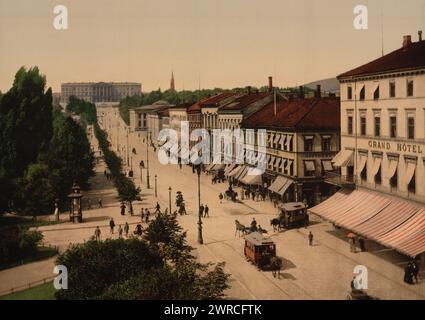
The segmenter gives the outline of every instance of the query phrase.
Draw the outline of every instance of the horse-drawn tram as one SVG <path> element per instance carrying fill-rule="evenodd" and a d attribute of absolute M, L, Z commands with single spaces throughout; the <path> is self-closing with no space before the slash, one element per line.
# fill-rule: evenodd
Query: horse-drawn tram
<path fill-rule="evenodd" d="M 251 262 L 261 269 L 268 268 L 271 264 L 272 257 L 276 257 L 276 245 L 271 239 L 266 237 L 262 234 L 258 232 L 253 232 L 245 236 L 245 240 L 244 253 L 247 260 Z"/>
<path fill-rule="evenodd" d="M 292 228 L 296 227 L 307 226 L 309 222 L 309 218 L 306 205 L 304 203 L 296 202 L 286 203 L 280 206 L 280 216 L 279 218 L 281 226 L 285 228 Z"/>

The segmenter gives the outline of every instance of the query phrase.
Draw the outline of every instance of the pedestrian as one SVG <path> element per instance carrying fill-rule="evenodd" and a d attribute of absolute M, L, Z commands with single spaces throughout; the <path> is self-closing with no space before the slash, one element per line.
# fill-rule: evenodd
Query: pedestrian
<path fill-rule="evenodd" d="M 126 222 L 124 226 L 125 237 L 126 236 L 128 239 L 129 230 L 129 226 L 127 222 Z"/>
<path fill-rule="evenodd" d="M 114 231 L 115 223 L 112 217 L 110 220 L 110 233 L 113 234 L 114 234 Z"/>
<path fill-rule="evenodd" d="M 411 263 L 411 268 L 412 278 L 414 278 L 417 284 L 418 282 L 419 267 L 415 260 L 412 260 Z"/>
<path fill-rule="evenodd" d="M 101 208 L 102 208 L 103 204 L 102 206 L 102 200 L 100 197 L 98 200 L 98 207 Z"/>
<path fill-rule="evenodd" d="M 155 208 L 155 214 L 160 214 L 161 213 L 160 209 L 160 205 L 157 201 Z"/>
<path fill-rule="evenodd" d="M 209 219 L 209 209 L 208 205 L 205 205 L 204 212 L 204 218 L 208 217 Z"/>
<path fill-rule="evenodd" d="M 143 232 L 143 228 L 142 228 L 141 224 L 137 224 L 136 228 L 135 229 L 134 234 L 138 236 L 141 236 Z"/>
<path fill-rule="evenodd" d="M 221 204 L 224 197 L 222 193 L 221 194 L 220 192 L 219 197 L 220 202 Z"/>
<path fill-rule="evenodd" d="M 107 172 L 108 171 L 104 170 L 104 176 L 107 177 Z"/>
<path fill-rule="evenodd" d="M 404 282 L 405 282 L 409 284 L 413 284 L 413 275 L 412 264 L 413 263 L 409 262 L 406 267 L 405 270 L 404 278 Z"/>
<path fill-rule="evenodd" d="M 150 216 L 150 212 L 147 208 L 146 210 L 146 214 L 145 221 L 147 225 L 149 222 Z"/>
<path fill-rule="evenodd" d="M 199 216 L 202 217 L 203 217 L 205 208 L 202 203 L 201 206 L 199 208 Z"/>
<path fill-rule="evenodd" d="M 58 200 L 55 200 L 54 207 L 55 207 L 54 214 L 56 221 L 57 221 L 61 220 L 59 218 L 59 205 Z"/>
<path fill-rule="evenodd" d="M 310 231 L 308 235 L 309 242 L 309 246 L 313 246 L 313 239 L 314 237 L 311 231 Z"/>
<path fill-rule="evenodd" d="M 121 202 L 120 209 L 121 209 L 120 213 L 122 213 L 120 214 L 124 216 L 125 215 L 125 211 L 126 207 L 124 203 L 125 202 Z"/>
<path fill-rule="evenodd" d="M 365 240 L 361 237 L 359 239 L 359 245 L 361 252 L 365 252 L 366 250 L 365 244 Z"/>
<path fill-rule="evenodd" d="M 131 200 L 130 203 L 130 215 L 133 216 L 134 215 L 134 211 Z"/>
<path fill-rule="evenodd" d="M 119 225 L 118 230 L 119 239 L 122 239 L 123 230 L 121 225 Z"/>
<path fill-rule="evenodd" d="M 96 241 L 100 241 L 101 231 L 99 227 L 100 226 L 96 226 L 94 234 L 95 235 L 95 239 Z"/>

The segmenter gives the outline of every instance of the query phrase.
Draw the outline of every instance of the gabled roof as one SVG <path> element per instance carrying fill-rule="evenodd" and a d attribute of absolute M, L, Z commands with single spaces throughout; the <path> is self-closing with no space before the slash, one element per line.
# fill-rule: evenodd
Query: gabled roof
<path fill-rule="evenodd" d="M 282 101 L 278 101 L 276 105 L 276 116 L 274 113 L 274 101 L 268 104 L 260 110 L 242 121 L 241 126 L 245 128 L 259 128 L 288 129 L 296 131 L 299 130 L 339 130 L 340 126 L 340 102 L 339 98 L 331 97 L 323 97 L 307 99 L 298 98 Z"/>
<path fill-rule="evenodd" d="M 208 105 L 215 105 L 221 101 L 230 97 L 235 94 L 231 92 L 225 92 L 209 97 L 207 97 L 201 100 L 190 106 L 187 110 L 188 113 L 199 112 L 200 112 L 202 107 L 204 107 Z"/>
<path fill-rule="evenodd" d="M 390 72 L 407 70 L 425 67 L 425 41 L 409 43 L 408 45 L 381 57 L 366 64 L 344 73 L 338 76 L 338 79 L 357 76 Z"/>
<path fill-rule="evenodd" d="M 238 111 L 242 110 L 250 105 L 267 97 L 272 95 L 274 93 L 266 92 L 258 92 L 254 93 L 251 93 L 245 94 L 237 98 L 233 101 L 223 106 L 220 110 L 220 112 L 227 112 Z"/>

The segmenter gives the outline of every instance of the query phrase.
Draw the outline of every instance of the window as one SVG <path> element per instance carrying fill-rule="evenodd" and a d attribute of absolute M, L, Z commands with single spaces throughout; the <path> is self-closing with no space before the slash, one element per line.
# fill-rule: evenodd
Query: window
<path fill-rule="evenodd" d="M 313 150 L 313 136 L 306 136 L 304 139 L 304 151 L 307 152 L 312 152 Z"/>
<path fill-rule="evenodd" d="M 348 127 L 348 134 L 352 135 L 353 133 L 353 116 L 348 116 L 348 121 L 347 119 Z"/>
<path fill-rule="evenodd" d="M 415 139 L 415 120 L 413 116 L 409 116 L 408 119 L 408 139 Z"/>
<path fill-rule="evenodd" d="M 382 182 L 382 166 L 381 166 L 378 171 L 376 175 L 375 176 L 375 184 L 380 185 Z"/>
<path fill-rule="evenodd" d="M 361 130 L 360 134 L 363 136 L 367 135 L 366 134 L 366 116 L 361 116 L 360 119 L 360 132 Z"/>
<path fill-rule="evenodd" d="M 374 96 L 374 100 L 378 100 L 380 97 L 380 90 L 379 85 L 375 90 L 373 96 Z"/>
<path fill-rule="evenodd" d="M 408 186 L 408 192 L 410 193 L 414 193 L 412 194 L 416 193 L 416 172 L 415 172 Z"/>
<path fill-rule="evenodd" d="M 407 80 L 407 96 L 412 97 L 414 93 L 414 84 L 413 80 Z"/>
<path fill-rule="evenodd" d="M 322 151 L 331 151 L 331 137 L 329 136 L 323 136 L 322 139 Z"/>
<path fill-rule="evenodd" d="M 391 138 L 395 138 L 397 135 L 397 117 L 393 115 L 394 116 L 390 116 L 390 136 Z"/>
<path fill-rule="evenodd" d="M 380 136 L 381 124 L 381 120 L 380 116 L 375 116 L 374 121 L 374 126 L 375 136 L 378 137 Z"/>
<path fill-rule="evenodd" d="M 390 81 L 389 86 L 389 95 L 392 99 L 393 98 L 396 96 L 396 88 L 395 81 Z"/>
<path fill-rule="evenodd" d="M 352 88 L 353 87 L 349 86 L 347 88 L 347 98 L 348 100 L 352 100 Z"/>
<path fill-rule="evenodd" d="M 304 176 L 308 177 L 315 176 L 315 170 L 316 172 L 315 166 L 315 162 L 313 161 L 304 161 L 305 170 L 304 172 Z"/>
<path fill-rule="evenodd" d="M 398 171 L 397 169 L 393 176 L 390 180 L 390 184 L 391 188 L 396 189 L 398 186 Z"/>
<path fill-rule="evenodd" d="M 363 86 L 360 92 L 360 100 L 365 100 L 365 87 Z"/>
<path fill-rule="evenodd" d="M 290 164 L 290 173 L 289 171 L 290 176 L 293 176 L 294 174 L 294 169 L 293 162 L 291 159 Z"/>

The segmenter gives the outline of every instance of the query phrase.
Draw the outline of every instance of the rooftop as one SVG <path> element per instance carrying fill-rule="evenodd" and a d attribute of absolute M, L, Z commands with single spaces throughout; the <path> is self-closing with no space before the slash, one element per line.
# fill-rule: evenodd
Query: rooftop
<path fill-rule="evenodd" d="M 235 95 L 234 93 L 230 92 L 225 92 L 209 97 L 207 97 L 201 100 L 190 106 L 187 110 L 189 113 L 194 112 L 200 112 L 202 107 L 209 105 L 215 105 L 221 101 Z"/>
<path fill-rule="evenodd" d="M 296 98 L 288 100 L 278 101 L 276 104 L 276 115 L 274 111 L 274 101 L 268 104 L 260 110 L 242 121 L 242 127 L 247 128 L 273 128 L 297 130 L 308 130 L 312 129 L 331 130 L 339 130 L 340 126 L 340 102 L 339 98 L 331 97 L 307 98 Z"/>
<path fill-rule="evenodd" d="M 416 42 L 411 42 L 411 37 L 405 35 L 402 48 L 399 49 L 370 62 L 354 69 L 344 73 L 338 76 L 338 79 L 350 77 L 354 77 L 364 75 L 368 75 L 399 71 L 405 71 L 420 68 L 425 68 L 425 41 L 423 40 Z"/>
<path fill-rule="evenodd" d="M 248 93 L 237 98 L 233 101 L 227 104 L 221 108 L 221 111 L 223 112 L 230 111 L 228 112 L 242 110 L 248 106 L 267 97 L 268 96 L 272 95 L 272 93 L 266 92 L 256 92 L 254 93 Z"/>

